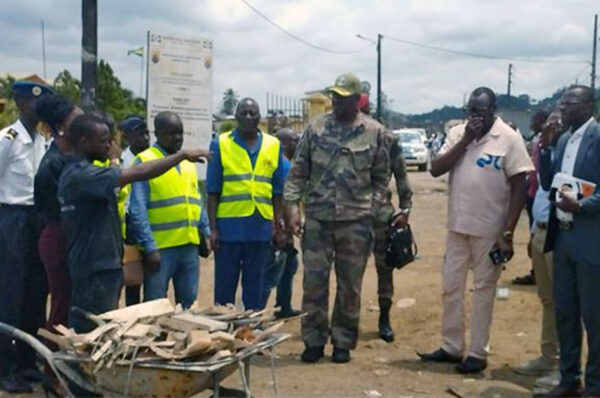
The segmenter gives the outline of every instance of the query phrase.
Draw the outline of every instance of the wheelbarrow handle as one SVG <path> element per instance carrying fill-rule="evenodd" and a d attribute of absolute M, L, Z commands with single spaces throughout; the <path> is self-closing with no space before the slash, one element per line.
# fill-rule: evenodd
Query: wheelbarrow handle
<path fill-rule="evenodd" d="M 24 342 L 34 349 L 49 365 L 57 377 L 59 381 L 67 393 L 69 397 L 75 396 L 70 391 L 68 385 L 56 367 L 55 364 L 52 351 L 37 339 L 29 334 L 20 330 L 10 325 L 0 322 L 0 333 L 5 335 L 12 339 L 20 340 Z"/>

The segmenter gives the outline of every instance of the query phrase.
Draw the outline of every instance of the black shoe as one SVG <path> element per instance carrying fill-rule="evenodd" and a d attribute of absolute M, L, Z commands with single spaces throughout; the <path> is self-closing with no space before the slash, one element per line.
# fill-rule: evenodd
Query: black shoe
<path fill-rule="evenodd" d="M 29 383 L 38 383 L 43 382 L 47 378 L 39 369 L 35 368 L 28 368 L 30 369 L 25 369 L 19 372 L 19 376 L 25 381 Z"/>
<path fill-rule="evenodd" d="M 302 311 L 297 310 L 289 309 L 291 310 L 283 311 L 278 311 L 274 313 L 274 315 L 276 319 L 283 319 L 295 317 L 301 315 Z"/>
<path fill-rule="evenodd" d="M 450 363 L 462 363 L 462 357 L 451 355 L 441 348 L 440 348 L 434 352 L 428 353 L 421 353 L 417 352 L 417 354 L 421 359 L 423 361 L 427 362 Z"/>
<path fill-rule="evenodd" d="M 578 384 L 570 387 L 566 387 L 559 385 L 555 387 L 550 391 L 533 395 L 537 398 L 566 397 L 578 397 L 582 396 L 582 391 L 581 386 L 582 385 Z"/>
<path fill-rule="evenodd" d="M 32 387 L 26 382 L 22 379 L 20 377 L 11 375 L 0 379 L 0 391 L 5 391 L 12 394 L 17 394 L 32 393 L 33 391 Z"/>
<path fill-rule="evenodd" d="M 476 374 L 481 372 L 487 368 L 487 361 L 482 359 L 476 358 L 469 355 L 461 364 L 456 367 L 457 372 L 464 374 Z"/>
<path fill-rule="evenodd" d="M 322 346 L 318 346 L 316 347 L 306 347 L 304 351 L 301 356 L 301 360 L 306 363 L 315 363 L 319 361 L 324 355 L 324 347 Z"/>
<path fill-rule="evenodd" d="M 535 275 L 534 273 L 530 273 L 530 274 L 519 277 L 516 277 L 512 280 L 512 284 L 516 285 L 529 286 L 534 285 L 536 284 Z"/>
<path fill-rule="evenodd" d="M 390 324 L 390 317 L 389 317 L 391 305 L 391 299 L 379 299 L 379 304 L 380 312 L 378 324 L 379 331 L 379 335 L 381 339 L 387 342 L 394 342 L 394 333 L 392 328 Z"/>
<path fill-rule="evenodd" d="M 334 347 L 332 355 L 332 362 L 337 363 L 346 363 L 350 362 L 351 358 L 350 355 L 350 351 L 351 350 Z"/>

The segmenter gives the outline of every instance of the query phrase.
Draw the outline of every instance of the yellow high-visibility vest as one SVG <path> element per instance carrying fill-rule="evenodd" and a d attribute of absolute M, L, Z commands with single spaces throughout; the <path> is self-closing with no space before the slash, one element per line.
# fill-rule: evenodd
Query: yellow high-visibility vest
<path fill-rule="evenodd" d="M 185 159 L 179 165 L 179 171 L 174 167 L 162 175 L 148 181 L 150 190 L 150 200 L 148 204 L 148 217 L 153 236 L 158 248 L 161 249 L 189 244 L 199 244 L 198 228 L 201 214 L 201 198 L 199 193 L 196 166 Z M 165 157 L 157 147 L 151 147 L 137 155 L 141 163 Z"/>
<path fill-rule="evenodd" d="M 262 142 L 254 169 L 246 149 L 235 142 L 233 132 L 219 135 L 219 145 L 220 157 L 223 170 L 223 186 L 217 210 L 217 218 L 242 217 L 251 216 L 257 209 L 264 219 L 273 220 L 273 207 L 272 200 L 273 194 L 272 181 L 273 175 L 278 166 L 280 147 L 279 139 L 266 134 L 262 134 Z"/>
<path fill-rule="evenodd" d="M 127 200 L 131 192 L 131 185 L 129 184 L 120 189 L 117 198 L 118 213 L 120 222 L 121 232 L 124 240 L 126 236 L 126 208 L 125 210 Z M 110 159 L 103 162 L 98 160 L 94 160 L 93 164 L 98 167 L 111 168 L 111 163 Z"/>

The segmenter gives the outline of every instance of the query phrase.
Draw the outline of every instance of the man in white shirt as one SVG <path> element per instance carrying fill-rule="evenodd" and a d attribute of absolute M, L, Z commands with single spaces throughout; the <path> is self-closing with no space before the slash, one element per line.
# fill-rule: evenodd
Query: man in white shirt
<path fill-rule="evenodd" d="M 561 192 L 556 193 L 556 188 L 550 191 L 551 207 L 545 251 L 554 250 L 554 267 L 553 282 L 557 328 L 560 350 L 559 368 L 561 375 L 561 383 L 546 396 L 576 396 L 581 394 L 582 382 L 581 362 L 583 326 L 587 334 L 588 356 L 585 371 L 585 385 L 584 396 L 600 396 L 600 185 L 600 126 L 593 118 L 595 104 L 593 91 L 587 86 L 572 86 L 562 96 L 559 105 L 563 124 L 571 129 L 558 140 L 554 157 L 552 157 L 546 140 L 541 141 L 542 145 L 539 162 L 540 183 L 544 189 L 550 190 L 554 176 L 560 172 L 596 184 L 595 192 L 586 197 L 576 196 Z"/>
<path fill-rule="evenodd" d="M 0 131 L 0 321 L 16 327 L 34 335 L 45 322 L 45 304 L 47 293 L 46 275 L 38 256 L 37 242 L 38 238 L 37 218 L 34 211 L 34 178 L 39 164 L 44 153 L 45 140 L 36 129 L 39 120 L 35 112 L 35 106 L 39 97 L 52 92 L 50 88 L 37 79 L 17 81 L 12 87 L 13 96 L 19 112 L 19 120 Z M 15 393 L 31 392 L 31 387 L 23 380 L 22 376 L 39 374 L 35 362 L 35 351 L 25 344 L 0 336 L 0 390 Z"/>
<path fill-rule="evenodd" d="M 137 155 L 149 147 L 149 133 L 145 119 L 139 116 L 132 115 L 134 116 L 129 116 L 121 122 L 120 127 L 123 132 L 125 139 L 129 145 L 127 149 L 122 154 L 122 163 L 123 167 L 130 167 L 133 163 L 134 160 Z"/>
<path fill-rule="evenodd" d="M 132 115 L 127 117 L 120 123 L 120 127 L 123 133 L 125 139 L 129 145 L 127 149 L 121 154 L 121 167 L 123 168 L 132 166 L 137 155 L 145 150 L 149 147 L 149 133 L 145 119 L 139 116 Z M 141 284 L 139 285 L 129 285 L 125 287 L 125 300 L 127 306 L 137 304 L 141 302 Z M 132 237 L 134 235 L 131 230 L 131 223 L 127 222 L 127 230 L 126 245 L 136 245 Z M 127 214 L 129 210 L 130 197 L 128 197 L 125 206 Z"/>

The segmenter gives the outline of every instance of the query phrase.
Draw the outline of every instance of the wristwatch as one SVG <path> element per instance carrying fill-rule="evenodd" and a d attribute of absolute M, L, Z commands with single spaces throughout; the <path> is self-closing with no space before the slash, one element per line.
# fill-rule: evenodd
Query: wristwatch
<path fill-rule="evenodd" d="M 505 240 L 509 241 L 512 241 L 513 239 L 513 232 L 509 230 L 502 232 L 502 236 Z"/>

